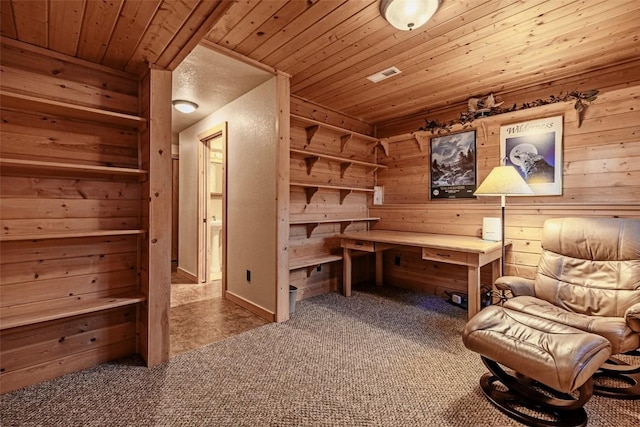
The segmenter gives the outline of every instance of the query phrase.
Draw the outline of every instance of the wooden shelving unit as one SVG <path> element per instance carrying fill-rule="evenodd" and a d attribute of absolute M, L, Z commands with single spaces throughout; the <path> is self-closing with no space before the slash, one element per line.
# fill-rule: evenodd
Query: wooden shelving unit
<path fill-rule="evenodd" d="M 12 235 L 6 234 L 0 235 L 0 242 L 21 241 L 29 241 L 46 240 L 61 239 L 76 238 L 95 237 L 118 236 L 134 235 L 145 236 L 146 231 L 141 229 L 125 230 L 108 230 L 86 231 L 61 232 L 55 233 L 26 234 Z"/>
<path fill-rule="evenodd" d="M 297 294 L 303 298 L 338 289 L 342 276 L 335 268 L 320 269 L 320 265 L 334 263 L 342 260 L 342 253 L 337 236 L 349 228 L 356 230 L 368 229 L 370 223 L 381 219 L 368 215 L 368 205 L 372 202 L 375 185 L 376 172 L 388 166 L 376 164 L 375 147 L 380 143 L 377 138 L 312 119 L 291 114 L 290 179 L 291 196 L 289 217 L 290 235 L 289 244 L 290 254 L 289 267 L 291 284 L 303 290 Z M 331 117 L 334 113 L 321 111 L 321 114 L 336 123 L 341 122 L 342 118 Z"/>
<path fill-rule="evenodd" d="M 313 145 L 315 136 L 322 131 L 334 133 L 339 135 L 341 144 L 340 151 L 343 152 L 351 141 L 359 140 L 369 144 L 376 144 L 380 141 L 374 137 L 356 132 L 346 130 L 342 128 L 308 118 L 293 114 L 291 114 L 292 123 L 298 122 L 305 128 L 306 132 L 308 145 Z"/>
<path fill-rule="evenodd" d="M 387 166 L 374 163 L 361 161 L 337 156 L 331 155 L 305 150 L 294 149 L 290 149 L 293 158 L 297 156 L 303 158 L 307 167 L 307 174 L 310 176 L 314 166 L 319 159 L 324 159 L 331 162 L 339 163 L 341 168 L 341 177 L 344 177 L 345 172 L 353 165 L 361 166 L 370 170 L 370 172 L 374 172 L 380 169 L 386 169 Z"/>
<path fill-rule="evenodd" d="M 148 297 L 142 285 L 146 279 L 143 256 L 149 252 L 145 215 L 150 203 L 143 195 L 148 191 L 150 176 L 144 165 L 145 136 L 149 133 L 148 119 L 129 112 L 142 110 L 139 93 L 141 85 L 136 76 L 115 75 L 106 69 L 92 69 L 95 79 L 104 83 L 93 85 L 82 79 L 82 65 L 71 59 L 56 58 L 56 67 L 64 67 L 66 72 L 56 76 L 59 87 L 51 86 L 50 58 L 41 52 L 25 49 L 24 54 L 33 59 L 29 70 L 22 70 L 22 62 L 8 50 L 2 65 L 13 70 L 12 78 L 1 82 L 0 103 L 4 120 L 0 134 L 3 140 L 0 174 L 4 184 L 0 209 L 2 256 L 0 268 L 10 270 L 1 283 L 0 326 L 3 338 L 1 357 L 8 357 L 0 374 L 2 393 L 142 350 L 149 343 L 139 334 L 149 327 L 141 322 L 148 309 Z M 127 111 L 113 111 L 100 106 L 103 97 L 114 97 L 110 104 Z M 34 350 L 34 345 L 51 346 L 51 351 Z M 40 85 L 37 75 L 47 76 Z M 24 71 L 24 82 L 20 78 L 20 71 Z M 109 341 L 98 338 L 109 335 Z"/>
<path fill-rule="evenodd" d="M 0 167 L 2 171 L 2 175 L 11 176 L 28 176 L 49 177 L 53 178 L 62 177 L 80 177 L 84 179 L 90 179 L 105 180 L 144 181 L 147 177 L 147 171 L 139 169 L 66 163 L 0 158 Z"/>
<path fill-rule="evenodd" d="M 306 194 L 307 204 L 311 203 L 314 194 L 318 192 L 319 189 L 338 190 L 340 193 L 340 204 L 343 204 L 345 197 L 354 192 L 373 193 L 375 189 L 371 188 L 367 188 L 353 187 L 344 186 L 328 185 L 312 184 L 297 182 L 291 182 L 290 185 L 304 188 L 305 194 Z"/>
<path fill-rule="evenodd" d="M 3 109 L 9 109 L 23 111 L 34 111 L 42 113 L 82 120 L 127 127 L 140 128 L 148 122 L 145 118 L 128 114 L 89 107 L 54 100 L 16 93 L 5 90 L 0 90 L 0 103 Z"/>
<path fill-rule="evenodd" d="M 352 218 L 342 218 L 320 219 L 312 219 L 294 220 L 290 220 L 290 225 L 306 225 L 307 229 L 307 238 L 311 237 L 312 232 L 319 224 L 334 223 L 341 223 L 341 232 L 344 232 L 348 226 L 356 222 L 361 222 L 378 221 L 381 219 L 378 217 L 354 217 Z"/>
<path fill-rule="evenodd" d="M 308 278 L 314 270 L 320 265 L 334 262 L 342 260 L 342 256 L 329 254 L 330 255 L 323 255 L 311 257 L 304 257 L 295 259 L 290 262 L 289 269 L 293 270 L 305 268 L 307 273 Z"/>
<path fill-rule="evenodd" d="M 4 330 L 24 326 L 96 312 L 139 303 L 145 301 L 145 296 L 140 293 L 127 293 L 125 294 L 85 299 L 81 296 L 75 296 L 53 302 L 49 301 L 26 304 L 18 306 L 6 307 L 0 309 L 0 330 Z"/>

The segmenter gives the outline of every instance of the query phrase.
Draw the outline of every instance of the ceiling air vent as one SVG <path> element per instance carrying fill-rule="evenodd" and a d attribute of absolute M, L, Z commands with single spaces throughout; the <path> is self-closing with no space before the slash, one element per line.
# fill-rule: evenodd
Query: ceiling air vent
<path fill-rule="evenodd" d="M 398 74 L 402 72 L 398 68 L 394 67 L 391 67 L 389 68 L 367 77 L 367 79 L 375 83 L 376 83 L 383 80 Z"/>

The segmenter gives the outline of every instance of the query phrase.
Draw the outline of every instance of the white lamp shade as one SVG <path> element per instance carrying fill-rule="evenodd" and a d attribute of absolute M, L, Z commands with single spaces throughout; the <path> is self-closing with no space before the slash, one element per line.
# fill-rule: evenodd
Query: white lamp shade
<path fill-rule="evenodd" d="M 433 15 L 439 7 L 440 0 L 382 0 L 380 6 L 381 15 L 394 27 L 400 30 L 407 31 L 417 28 L 425 24 Z"/>
<path fill-rule="evenodd" d="M 517 195 L 533 195 L 534 193 L 521 176 L 513 166 L 499 166 L 494 168 L 473 194 L 479 196 L 494 196 Z"/>

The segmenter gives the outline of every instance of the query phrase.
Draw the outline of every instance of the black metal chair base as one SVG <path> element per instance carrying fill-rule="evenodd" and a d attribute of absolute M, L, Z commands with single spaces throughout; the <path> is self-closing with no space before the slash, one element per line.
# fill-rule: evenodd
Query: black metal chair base
<path fill-rule="evenodd" d="M 532 427 L 584 427 L 587 423 L 587 415 L 582 406 L 593 396 L 592 379 L 590 379 L 577 390 L 577 397 L 569 394 L 559 392 L 520 374 L 512 375 L 508 373 L 496 362 L 481 356 L 484 364 L 492 372 L 482 375 L 480 382 L 481 388 L 488 399 L 501 411 L 517 421 Z M 500 390 L 494 383 L 500 382 L 507 390 Z M 531 414 L 536 412 L 545 415 L 545 419 Z M 524 408 L 529 409 L 528 413 L 524 412 Z"/>
<path fill-rule="evenodd" d="M 607 361 L 594 375 L 594 394 L 601 396 L 620 399 L 635 400 L 640 399 L 640 365 L 630 365 L 614 357 L 610 357 Z M 625 384 L 628 386 L 613 387 L 605 386 L 598 383 L 598 379 L 609 378 Z M 638 350 L 627 354 L 635 356 L 640 356 Z"/>

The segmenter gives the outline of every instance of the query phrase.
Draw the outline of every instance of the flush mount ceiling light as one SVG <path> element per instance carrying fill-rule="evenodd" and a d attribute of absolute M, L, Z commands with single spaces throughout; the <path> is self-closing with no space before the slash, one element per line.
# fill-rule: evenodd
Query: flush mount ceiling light
<path fill-rule="evenodd" d="M 172 101 L 174 108 L 183 113 L 188 114 L 193 113 L 198 107 L 199 106 L 195 103 L 190 101 L 182 100 L 176 100 Z"/>
<path fill-rule="evenodd" d="M 426 23 L 431 18 L 438 8 L 441 0 L 382 0 L 380 4 L 380 11 L 382 16 L 394 27 L 400 30 L 407 31 L 418 28 Z"/>

